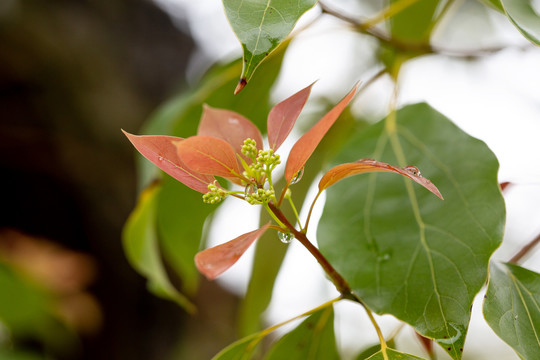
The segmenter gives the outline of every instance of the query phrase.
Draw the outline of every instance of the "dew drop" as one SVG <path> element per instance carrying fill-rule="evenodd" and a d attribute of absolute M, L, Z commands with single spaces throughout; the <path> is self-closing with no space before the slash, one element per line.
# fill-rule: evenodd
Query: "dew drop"
<path fill-rule="evenodd" d="M 163 161 L 165 159 L 161 156 L 159 156 L 158 159 L 159 161 Z"/>
<path fill-rule="evenodd" d="M 402 169 L 408 172 L 413 175 L 417 176 L 421 176 L 421 174 L 418 168 L 414 166 L 410 165 L 405 167 Z"/>
<path fill-rule="evenodd" d="M 377 162 L 376 160 L 369 158 L 365 158 L 361 159 L 357 162 L 368 164 L 376 164 Z"/>
<path fill-rule="evenodd" d="M 304 167 L 297 172 L 293 178 L 290 183 L 292 185 L 298 183 L 301 179 L 304 173 Z"/>
<path fill-rule="evenodd" d="M 293 234 L 289 232 L 287 233 L 279 232 L 278 230 L 278 237 L 282 243 L 288 244 L 289 243 L 293 240 L 294 236 Z"/>

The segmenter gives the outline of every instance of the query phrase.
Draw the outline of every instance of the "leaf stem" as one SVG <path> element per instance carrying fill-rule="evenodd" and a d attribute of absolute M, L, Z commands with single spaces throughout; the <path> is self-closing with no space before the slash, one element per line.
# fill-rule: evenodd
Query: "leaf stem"
<path fill-rule="evenodd" d="M 292 225 L 281 211 L 272 203 L 268 203 L 268 206 L 273 213 L 291 232 L 295 237 L 315 258 L 329 277 L 336 288 L 344 298 L 351 299 L 357 298 L 352 294 L 352 290 L 347 282 L 335 269 L 315 246 L 310 242 L 305 233 L 299 231 Z"/>
<path fill-rule="evenodd" d="M 272 218 L 284 229 L 288 228 L 288 226 L 283 223 L 280 219 L 280 218 L 276 216 L 276 215 L 269 206 L 269 203 L 263 203 L 263 205 Z"/>
<path fill-rule="evenodd" d="M 540 234 L 539 234 L 529 242 L 514 255 L 509 261 L 511 263 L 515 264 L 519 264 L 522 259 L 535 247 L 540 243 Z"/>
<path fill-rule="evenodd" d="M 360 303 L 364 308 L 377 333 L 381 347 L 381 350 L 384 360 L 388 360 L 387 347 L 388 349 L 388 347 L 381 330 L 379 326 L 374 317 L 372 312 L 362 300 L 356 297 L 356 301 Z"/>
<path fill-rule="evenodd" d="M 322 192 L 323 191 L 319 191 L 311 204 L 306 221 L 304 229 L 304 232 L 307 232 L 308 227 L 310 219 L 311 219 L 312 212 L 315 204 Z"/>
<path fill-rule="evenodd" d="M 285 196 L 288 200 L 294 214 L 297 222 L 300 228 L 301 233 L 302 232 L 305 232 L 302 226 L 299 216 L 298 212 L 295 206 L 291 196 L 290 191 L 287 191 L 286 195 Z"/>

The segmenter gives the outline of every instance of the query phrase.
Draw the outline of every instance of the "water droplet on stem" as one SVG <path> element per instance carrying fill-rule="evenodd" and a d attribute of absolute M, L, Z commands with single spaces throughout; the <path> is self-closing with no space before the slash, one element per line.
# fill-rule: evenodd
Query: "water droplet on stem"
<path fill-rule="evenodd" d="M 278 231 L 278 237 L 280 240 L 282 242 L 286 244 L 290 243 L 294 238 L 294 236 L 291 232 L 285 233 Z"/>

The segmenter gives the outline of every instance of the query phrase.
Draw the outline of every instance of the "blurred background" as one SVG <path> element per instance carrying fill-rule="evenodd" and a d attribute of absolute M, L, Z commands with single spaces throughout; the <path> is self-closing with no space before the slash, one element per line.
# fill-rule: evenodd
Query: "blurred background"
<path fill-rule="evenodd" d="M 207 359 L 236 338 L 234 328 L 236 306 L 246 289 L 251 258 L 249 254 L 217 283 L 203 282 L 195 302 L 201 311 L 194 317 L 173 304 L 148 293 L 145 281 L 129 266 L 121 245 L 121 230 L 136 201 L 137 185 L 133 148 L 121 134 L 120 127 L 136 134 L 153 110 L 178 91 L 196 86 L 201 74 L 214 63 L 238 58 L 241 49 L 228 25 L 220 1 L 145 0 L 1 0 L 0 7 L 0 172 L 1 176 L 0 259 L 0 359 Z M 401 104 L 425 100 L 457 123 L 464 130 L 486 142 L 501 161 L 500 180 L 513 183 L 507 190 L 508 220 L 506 241 L 496 256 L 505 260 L 540 232 L 540 141 L 540 51 L 528 43 L 501 15 L 472 0 L 456 7 L 454 17 L 437 32 L 436 40 L 450 48 L 469 49 L 504 46 L 508 49 L 483 57 L 424 57 L 409 63 L 403 73 Z M 337 100 L 358 80 L 366 79 L 378 70 L 374 39 L 347 31 L 339 20 L 323 17 L 298 37 L 288 50 L 280 76 L 271 93 L 274 103 L 318 79 L 312 95 Z M 284 291 L 276 292 L 266 316 L 272 324 L 294 315 L 335 296 L 314 262 L 293 245 L 277 283 Z M 351 108 L 355 115 L 375 122 L 385 115 L 392 86 L 390 80 L 383 78 L 357 99 Z M 480 349 L 470 351 L 469 358 L 518 359 L 483 325 L 479 304 L 470 329 Z M 350 14 L 372 15 L 380 6 L 379 1 L 332 1 Z M 343 331 L 343 347 L 362 347 L 346 336 L 365 336 L 365 344 L 376 338 L 370 329 Z M 210 236 L 213 243 L 237 236 L 239 227 L 253 228 L 244 221 Z M 348 314 L 345 304 L 337 320 L 343 323 L 365 320 Z M 321 10 L 313 9 L 301 20 L 300 27 L 319 17 Z M 530 257 L 523 266 L 539 272 L 539 258 Z M 309 303 L 293 300 L 290 292 L 295 287 Z M 485 353 L 485 338 L 492 342 L 491 355 Z M 388 330 L 396 325 L 391 319 L 382 321 Z M 226 207 L 216 217 L 229 213 Z"/>

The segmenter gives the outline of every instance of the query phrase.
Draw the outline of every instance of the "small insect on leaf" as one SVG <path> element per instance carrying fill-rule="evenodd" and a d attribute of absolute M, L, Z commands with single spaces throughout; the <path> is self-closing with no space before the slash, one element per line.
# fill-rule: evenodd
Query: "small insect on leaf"
<path fill-rule="evenodd" d="M 317 123 L 295 143 L 289 155 L 286 166 L 285 177 L 288 184 L 295 176 L 304 166 L 322 139 L 354 96 L 358 88 L 359 84 L 357 84 L 346 96 Z"/>
<path fill-rule="evenodd" d="M 358 174 L 378 171 L 398 173 L 411 179 L 421 185 L 440 198 L 443 199 L 443 198 L 436 186 L 428 179 L 421 176 L 420 172 L 415 166 L 408 166 L 401 168 L 371 159 L 362 159 L 353 163 L 347 163 L 336 166 L 328 171 L 321 179 L 319 183 L 319 193 L 342 179 Z"/>
<path fill-rule="evenodd" d="M 195 257 L 195 262 L 198 270 L 210 280 L 214 279 L 235 264 L 238 260 L 257 239 L 263 235 L 268 228 L 269 224 L 267 224 L 259 229 L 242 235 L 228 242 L 205 250 L 198 253 Z"/>
<path fill-rule="evenodd" d="M 125 135 L 139 152 L 146 158 L 172 177 L 194 190 L 205 194 L 208 190 L 208 184 L 214 183 L 215 177 L 198 173 L 189 168 L 178 156 L 176 144 L 184 140 L 181 138 L 170 136 L 139 136 L 128 133 L 122 130 Z"/>
<path fill-rule="evenodd" d="M 193 136 L 177 143 L 176 144 L 178 155 L 187 166 L 194 171 L 204 174 L 225 177 L 231 177 L 239 173 L 239 169 L 235 152 L 231 145 L 224 140 L 210 136 Z"/>

